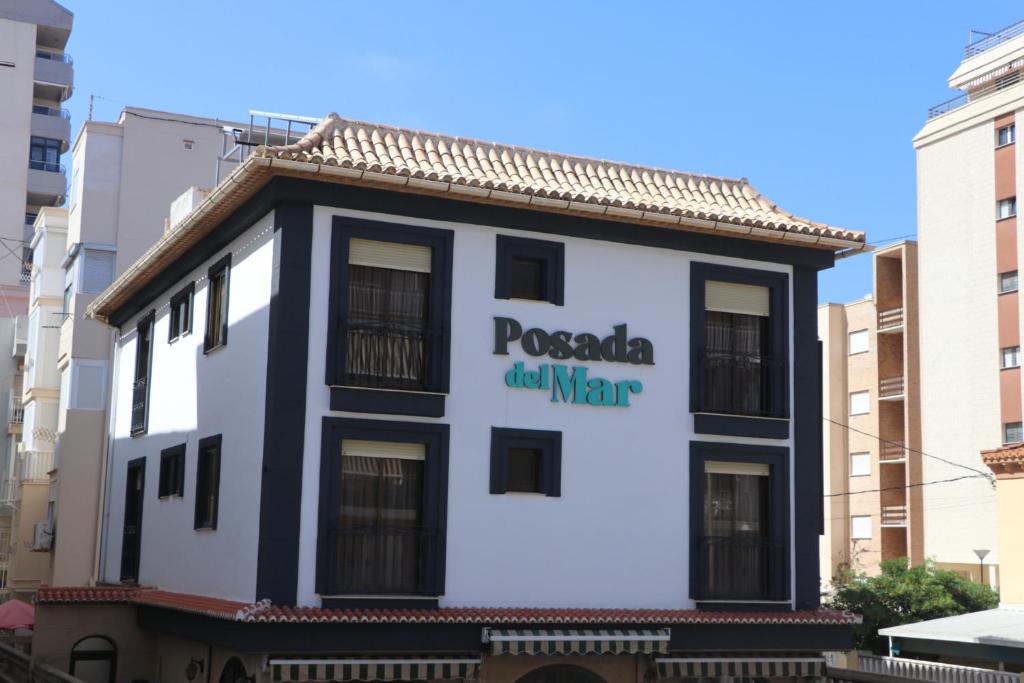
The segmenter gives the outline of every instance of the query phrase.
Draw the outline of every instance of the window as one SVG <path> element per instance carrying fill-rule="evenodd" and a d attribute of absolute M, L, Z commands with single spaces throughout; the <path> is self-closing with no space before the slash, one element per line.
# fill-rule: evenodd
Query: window
<path fill-rule="evenodd" d="M 194 140 L 187 139 L 183 139 L 183 149 L 187 151 L 191 151 L 194 147 Z"/>
<path fill-rule="evenodd" d="M 1024 427 L 1021 422 L 1013 422 L 1003 424 L 1003 440 L 1004 444 L 1014 444 L 1024 442 Z"/>
<path fill-rule="evenodd" d="M 1018 291 L 1018 271 L 1011 271 L 999 274 L 999 294 Z"/>
<path fill-rule="evenodd" d="M 100 293 L 113 281 L 115 252 L 110 250 L 90 249 L 84 249 L 81 253 L 83 257 L 81 291 L 88 293 Z"/>
<path fill-rule="evenodd" d="M 448 425 L 335 418 L 324 419 L 318 550 L 317 590 L 323 596 L 368 595 L 413 595 L 436 596 L 444 593 L 445 524 L 447 505 Z"/>
<path fill-rule="evenodd" d="M 172 297 L 170 301 L 169 324 L 169 334 L 168 341 L 171 342 L 192 332 L 192 318 L 194 291 L 195 284 L 192 282 L 180 292 Z"/>
<path fill-rule="evenodd" d="M 332 235 L 331 282 L 326 370 L 326 383 L 331 386 L 331 409 L 441 417 L 444 413 L 444 394 L 448 391 L 449 373 L 452 265 L 454 234 L 449 231 L 335 217 Z"/>
<path fill-rule="evenodd" d="M 997 201 L 997 220 L 1005 219 L 1016 216 L 1016 197 L 1004 199 Z"/>
<path fill-rule="evenodd" d="M 868 540 L 872 538 L 872 520 L 871 516 L 851 516 L 851 538 L 855 540 L 859 539 Z"/>
<path fill-rule="evenodd" d="M 564 305 L 564 243 L 521 238 L 498 234 L 496 240 L 495 299 L 517 299 L 550 302 L 556 305 Z"/>
<path fill-rule="evenodd" d="M 691 593 L 696 600 L 783 600 L 788 594 L 787 576 L 788 500 L 787 449 L 716 443 L 692 443 L 691 449 L 691 532 L 693 539 Z"/>
<path fill-rule="evenodd" d="M 148 425 L 148 411 L 152 358 L 152 347 L 155 312 L 151 311 L 140 320 L 137 326 L 135 365 L 131 418 L 131 435 L 136 436 L 146 433 Z"/>
<path fill-rule="evenodd" d="M 853 392 L 849 394 L 849 409 L 850 415 L 857 415 L 868 414 L 870 411 L 870 396 L 868 391 L 862 391 L 858 392 Z"/>
<path fill-rule="evenodd" d="M 537 493 L 555 497 L 560 496 L 561 462 L 561 432 L 515 429 L 492 427 L 491 436 L 490 492 L 494 494 L 515 493 Z"/>
<path fill-rule="evenodd" d="M 114 683 L 116 675 L 117 649 L 113 642 L 103 635 L 93 635 L 81 639 L 73 647 L 70 654 L 69 673 L 78 680 L 87 681 L 91 683 Z"/>
<path fill-rule="evenodd" d="M 866 476 L 870 475 L 871 471 L 870 454 L 866 452 L 859 452 L 857 453 L 851 453 L 850 460 L 850 476 Z"/>
<path fill-rule="evenodd" d="M 195 513 L 194 529 L 217 529 L 217 524 L 219 501 L 219 488 L 221 465 L 221 435 L 217 435 L 200 439 L 198 453 Z"/>
<path fill-rule="evenodd" d="M 207 297 L 206 329 L 204 341 L 204 353 L 226 345 L 228 336 L 229 279 L 231 260 L 230 253 L 209 268 L 208 274 Z"/>
<path fill-rule="evenodd" d="M 1015 124 L 1010 124 L 1010 125 L 998 128 L 997 133 L 997 146 L 1001 146 L 1015 143 Z"/>
<path fill-rule="evenodd" d="M 869 349 L 869 341 L 868 330 L 860 330 L 849 333 L 848 338 L 848 351 L 849 355 L 867 352 Z"/>
<path fill-rule="evenodd" d="M 52 172 L 60 172 L 61 168 L 59 160 L 61 152 L 61 142 L 58 140 L 33 136 L 30 139 L 30 156 L 29 165 L 31 169 Z"/>
<path fill-rule="evenodd" d="M 1020 346 L 1014 346 L 1001 349 L 1001 367 L 1005 369 L 1010 368 L 1016 368 L 1020 367 Z"/>
<path fill-rule="evenodd" d="M 184 473 L 186 449 L 186 444 L 181 444 L 161 451 L 158 492 L 158 498 L 165 498 L 173 496 L 181 497 L 184 493 Z"/>
<path fill-rule="evenodd" d="M 755 420 L 750 418 L 789 418 L 788 378 L 788 274 L 723 266 L 705 263 L 692 263 L 691 268 L 690 314 L 691 379 L 690 390 L 695 429 L 700 433 L 786 438 L 789 432 L 789 423 L 777 419 Z"/>

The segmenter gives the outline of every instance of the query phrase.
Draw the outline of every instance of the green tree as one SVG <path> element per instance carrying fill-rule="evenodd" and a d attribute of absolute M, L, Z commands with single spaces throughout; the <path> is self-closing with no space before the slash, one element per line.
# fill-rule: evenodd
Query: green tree
<path fill-rule="evenodd" d="M 881 575 L 869 577 L 849 571 L 840 572 L 834 579 L 835 593 L 826 603 L 830 608 L 854 612 L 863 615 L 863 623 L 854 629 L 854 647 L 881 653 L 887 652 L 887 640 L 877 635 L 878 629 L 902 624 L 928 620 L 995 608 L 998 604 L 998 594 L 988 586 L 974 583 L 951 571 L 936 569 L 930 561 L 911 568 L 906 557 L 881 562 Z"/>

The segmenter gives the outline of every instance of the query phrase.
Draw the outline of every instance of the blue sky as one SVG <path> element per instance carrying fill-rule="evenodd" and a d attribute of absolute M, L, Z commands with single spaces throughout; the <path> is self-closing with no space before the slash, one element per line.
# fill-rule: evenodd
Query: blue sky
<path fill-rule="evenodd" d="M 113 120 L 124 104 L 200 115 L 245 119 L 250 108 L 320 117 L 331 111 L 350 117 L 610 159 L 747 179 L 771 199 L 798 215 L 867 232 L 872 243 L 916 233 L 913 136 L 924 122 L 927 108 L 953 95 L 944 82 L 959 62 L 970 28 L 993 31 L 1024 17 L 1020 3 L 977 0 L 918 2 L 407 2 L 375 3 L 176 0 L 126 3 L 121 0 L 63 0 L 77 16 L 68 49 L 75 61 L 76 92 L 68 104 L 76 130 L 87 113 L 89 95 L 98 95 L 93 118 Z M 819 299 L 834 301 L 857 299 L 870 290 L 870 257 L 855 257 L 822 274 Z"/>

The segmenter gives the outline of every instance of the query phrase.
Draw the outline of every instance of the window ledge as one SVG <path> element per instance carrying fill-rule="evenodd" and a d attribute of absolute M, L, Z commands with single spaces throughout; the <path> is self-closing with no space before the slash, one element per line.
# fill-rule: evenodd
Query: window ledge
<path fill-rule="evenodd" d="M 753 437 L 777 439 L 788 439 L 790 434 L 790 418 L 748 416 L 701 412 L 694 412 L 694 432 L 701 434 L 711 434 L 742 437 Z"/>
<path fill-rule="evenodd" d="M 222 343 L 215 346 L 207 348 L 204 345 L 203 354 L 208 355 L 218 350 L 226 347 L 226 343 Z"/>
<path fill-rule="evenodd" d="M 330 410 L 335 411 L 428 417 L 439 418 L 445 416 L 445 394 L 438 393 L 342 386 L 330 385 Z"/>

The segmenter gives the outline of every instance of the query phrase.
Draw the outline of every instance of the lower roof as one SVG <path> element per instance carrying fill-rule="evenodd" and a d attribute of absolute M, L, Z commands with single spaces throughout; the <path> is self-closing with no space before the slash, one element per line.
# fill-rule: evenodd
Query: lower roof
<path fill-rule="evenodd" d="M 882 636 L 909 639 L 967 643 L 1014 648 L 1024 648 L 1024 609 L 1018 609 L 1002 607 L 1001 608 L 936 619 L 880 629 L 878 633 Z"/>

